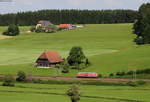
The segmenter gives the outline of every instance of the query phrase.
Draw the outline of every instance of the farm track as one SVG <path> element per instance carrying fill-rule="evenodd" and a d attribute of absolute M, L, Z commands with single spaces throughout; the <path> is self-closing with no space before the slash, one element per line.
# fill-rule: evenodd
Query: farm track
<path fill-rule="evenodd" d="M 150 82 L 150 79 L 130 79 L 116 78 L 83 78 L 69 77 L 59 77 L 45 76 L 32 76 L 29 78 L 37 79 L 41 79 L 56 80 L 69 80 L 67 81 L 71 80 L 84 81 L 96 81 L 111 82 L 124 82 L 133 81 L 137 81 L 142 80 L 143 81 Z M 6 75 L 0 75 L 0 78 L 2 78 Z M 15 74 L 14 77 L 16 77 Z"/>

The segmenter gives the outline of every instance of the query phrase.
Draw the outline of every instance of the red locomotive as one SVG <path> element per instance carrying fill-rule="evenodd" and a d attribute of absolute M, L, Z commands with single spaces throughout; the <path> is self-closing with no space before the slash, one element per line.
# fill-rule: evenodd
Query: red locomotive
<path fill-rule="evenodd" d="M 79 78 L 98 78 L 99 76 L 99 74 L 94 72 L 79 72 L 76 77 Z"/>

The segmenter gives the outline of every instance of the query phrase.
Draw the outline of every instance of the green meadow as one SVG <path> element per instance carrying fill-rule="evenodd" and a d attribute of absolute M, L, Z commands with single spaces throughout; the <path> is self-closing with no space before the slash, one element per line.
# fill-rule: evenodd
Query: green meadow
<path fill-rule="evenodd" d="M 48 102 L 59 102 L 63 100 L 63 102 L 69 102 L 70 100 L 68 96 L 66 95 L 65 94 L 66 90 L 68 90 L 71 85 L 58 85 L 54 84 L 50 85 L 46 84 L 32 84 L 26 83 L 20 84 L 22 83 L 17 83 L 15 87 L 8 87 L 0 86 L 0 97 L 1 101 L 6 102 Z M 150 87 L 146 86 L 133 87 L 125 86 L 104 86 L 86 85 L 79 85 L 81 93 L 81 98 L 80 102 L 149 102 L 150 98 L 149 96 L 150 92 Z"/>
<path fill-rule="evenodd" d="M 127 71 L 132 70 L 150 68 L 150 59 L 149 55 L 150 49 L 150 45 L 146 45 L 138 46 L 133 42 L 135 36 L 132 32 L 132 24 L 93 24 L 87 25 L 85 27 L 72 30 L 68 31 L 62 31 L 55 33 L 47 34 L 49 33 L 27 33 L 30 27 L 20 27 L 22 33 L 18 36 L 6 39 L 0 39 L 0 74 L 15 74 L 21 70 L 31 74 L 31 72 L 35 75 L 44 75 L 55 76 L 57 71 L 54 69 L 38 69 L 34 67 L 34 63 L 38 57 L 43 51 L 48 50 L 55 50 L 59 52 L 63 58 L 66 58 L 68 54 L 70 49 L 74 46 L 81 46 L 86 55 L 89 59 L 92 64 L 91 66 L 81 71 L 84 72 L 96 72 L 105 75 L 115 72 L 120 71 Z M 76 70 L 72 70 L 67 74 L 59 74 L 65 76 L 75 76 L 78 71 Z M 0 34 L 7 28 L 5 27 L 0 27 Z"/>

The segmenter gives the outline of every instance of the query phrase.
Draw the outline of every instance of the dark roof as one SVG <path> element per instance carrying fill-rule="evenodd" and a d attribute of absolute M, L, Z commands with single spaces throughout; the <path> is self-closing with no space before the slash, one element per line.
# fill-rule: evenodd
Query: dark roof
<path fill-rule="evenodd" d="M 48 61 L 52 63 L 63 62 L 63 60 L 59 54 L 58 52 L 54 51 L 45 51 L 45 53 L 44 51 L 38 59 L 48 59 Z"/>

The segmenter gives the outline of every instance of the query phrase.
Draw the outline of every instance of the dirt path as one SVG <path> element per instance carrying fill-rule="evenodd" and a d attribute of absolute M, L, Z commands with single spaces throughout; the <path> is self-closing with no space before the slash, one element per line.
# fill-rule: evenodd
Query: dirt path
<path fill-rule="evenodd" d="M 141 80 L 145 81 L 150 82 L 150 79 L 129 79 L 115 78 L 83 78 L 69 77 L 58 77 L 44 76 L 30 76 L 34 79 L 41 79 L 56 80 L 74 80 L 89 81 L 96 81 L 111 82 L 121 82 L 136 81 Z M 6 75 L 0 75 L 0 78 L 2 78 Z M 16 77 L 15 75 L 14 77 Z"/>

